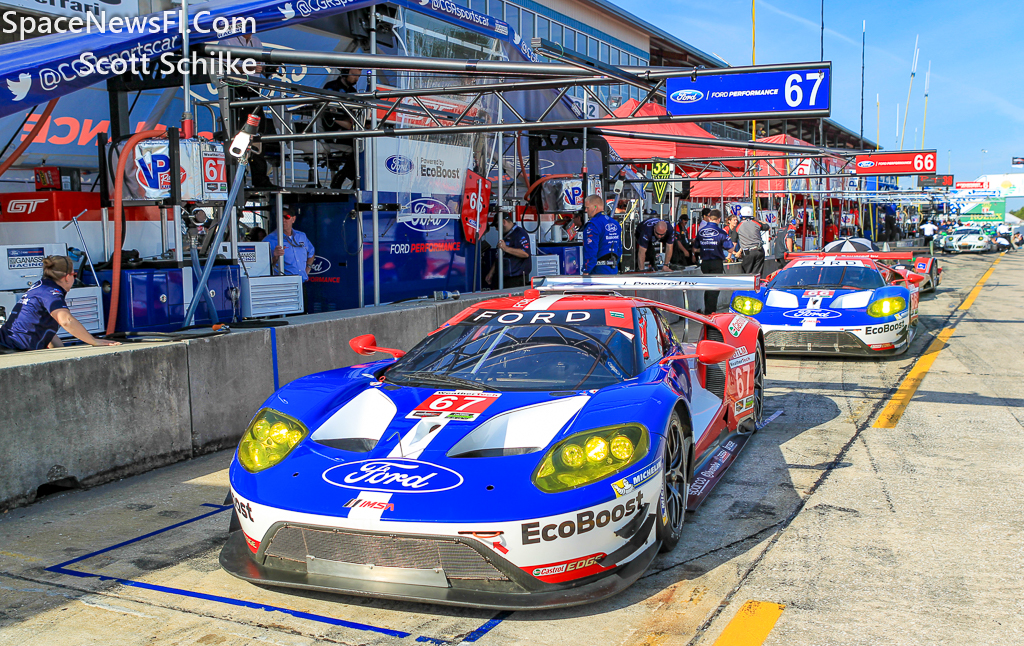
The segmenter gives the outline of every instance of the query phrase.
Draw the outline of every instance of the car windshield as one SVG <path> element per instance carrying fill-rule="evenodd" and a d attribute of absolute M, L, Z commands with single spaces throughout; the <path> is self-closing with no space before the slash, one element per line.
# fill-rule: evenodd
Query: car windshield
<path fill-rule="evenodd" d="M 954 231 L 954 235 L 969 234 L 975 234 L 982 232 L 976 228 L 959 228 Z"/>
<path fill-rule="evenodd" d="M 880 288 L 884 286 L 884 280 L 876 269 L 862 265 L 838 266 L 823 266 L 808 265 L 787 268 L 779 272 L 769 285 L 770 289 L 791 289 L 803 287 L 842 289 L 856 289 L 860 290 Z"/>
<path fill-rule="evenodd" d="M 602 310 L 548 311 L 518 311 L 478 310 L 459 323 L 437 332 L 420 343 L 386 373 L 386 380 L 400 385 L 423 386 L 452 386 L 501 391 L 509 390 L 528 391 L 598 389 L 620 382 L 637 374 L 632 312 L 626 307 L 619 313 Z M 607 316 L 609 321 L 621 322 L 622 327 L 605 324 Z"/>

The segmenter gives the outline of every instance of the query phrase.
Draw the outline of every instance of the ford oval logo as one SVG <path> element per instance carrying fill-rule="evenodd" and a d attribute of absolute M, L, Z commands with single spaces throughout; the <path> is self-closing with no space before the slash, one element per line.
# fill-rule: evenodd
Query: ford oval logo
<path fill-rule="evenodd" d="M 451 212 L 445 203 L 433 198 L 418 198 L 403 207 L 400 213 L 404 224 L 416 231 L 427 233 L 436 231 L 446 226 L 451 219 Z"/>
<path fill-rule="evenodd" d="M 704 98 L 704 93 L 698 90 L 690 89 L 683 90 L 679 90 L 673 93 L 670 97 L 672 101 L 680 103 L 689 103 L 698 101 Z"/>
<path fill-rule="evenodd" d="M 832 310 L 814 309 L 797 309 L 784 312 L 784 316 L 791 318 L 796 318 L 801 319 L 805 318 L 824 319 L 834 318 L 841 316 L 841 313 Z"/>
<path fill-rule="evenodd" d="M 397 175 L 402 175 L 410 173 L 413 168 L 413 161 L 404 155 L 396 154 L 388 157 L 385 162 L 385 166 L 388 171 Z"/>
<path fill-rule="evenodd" d="M 352 462 L 332 467 L 323 473 L 323 479 L 330 484 L 348 489 L 388 493 L 432 493 L 454 489 L 463 483 L 463 477 L 453 470 L 427 462 L 402 458 L 387 458 Z"/>
<path fill-rule="evenodd" d="M 317 275 L 325 273 L 331 269 L 331 263 L 327 258 L 320 256 L 315 256 L 314 261 L 309 270 L 309 275 Z"/>
<path fill-rule="evenodd" d="M 875 162 L 869 160 L 865 160 L 857 163 L 857 166 L 861 168 L 871 168 L 875 166 Z"/>

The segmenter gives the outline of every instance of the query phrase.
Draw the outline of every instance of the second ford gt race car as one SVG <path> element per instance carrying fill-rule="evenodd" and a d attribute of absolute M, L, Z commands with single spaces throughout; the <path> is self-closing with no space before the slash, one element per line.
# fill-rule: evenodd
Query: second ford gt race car
<path fill-rule="evenodd" d="M 230 467 L 231 496 L 235 507 L 233 531 L 219 559 L 227 571 L 253 583 L 445 604 L 512 609 L 558 607 L 594 601 L 618 592 L 640 577 L 659 551 L 671 550 L 679 540 L 686 511 L 699 505 L 732 462 L 761 418 L 765 367 L 760 326 L 746 317 L 725 313 L 708 318 L 664 303 L 607 293 L 542 293 L 532 288 L 525 295 L 498 298 L 471 305 L 407 352 L 377 347 L 372 334 L 355 338 L 351 346 L 361 354 L 390 353 L 393 358 L 298 378 L 271 396 L 251 420 Z M 576 278 L 561 286 L 575 290 L 642 289 L 756 289 L 754 276 L 700 278 Z M 696 344 L 681 341 L 668 324 L 680 316 L 702 325 Z"/>
<path fill-rule="evenodd" d="M 768 278 L 758 291 L 734 292 L 730 311 L 750 316 L 760 323 L 764 334 L 766 352 L 797 354 L 821 354 L 869 356 L 904 353 L 913 338 L 916 327 L 920 285 L 924 277 L 904 267 L 889 267 L 880 260 L 911 260 L 911 254 L 898 252 L 868 252 L 859 254 L 787 254 L 788 265 Z"/>

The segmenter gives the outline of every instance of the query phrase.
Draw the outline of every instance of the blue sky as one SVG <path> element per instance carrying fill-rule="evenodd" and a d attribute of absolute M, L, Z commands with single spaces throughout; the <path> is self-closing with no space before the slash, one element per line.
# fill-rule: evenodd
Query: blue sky
<path fill-rule="evenodd" d="M 932 64 L 924 147 L 938 151 L 939 172 L 946 173 L 949 166 L 958 181 L 975 179 L 979 174 L 1016 172 L 1010 166 L 1011 156 L 1024 156 L 1024 45 L 1021 41 L 1024 24 L 1024 4 L 1019 0 L 899 2 L 825 0 L 824 56 L 833 63 L 832 119 L 855 132 L 860 130 L 861 38 L 863 20 L 867 20 L 867 35 L 864 113 L 864 135 L 871 140 L 876 139 L 876 94 L 881 102 L 880 144 L 887 150 L 900 149 L 896 134 L 896 105 L 900 106 L 900 127 L 906 110 L 915 37 L 920 34 L 918 67 L 909 104 L 904 149 L 921 149 L 925 78 L 930 60 Z M 734 66 L 751 63 L 751 1 L 719 0 L 708 2 L 669 0 L 630 2 L 611 0 L 632 13 L 704 51 L 716 54 Z M 820 0 L 757 0 L 757 64 L 812 61 L 820 60 Z"/>

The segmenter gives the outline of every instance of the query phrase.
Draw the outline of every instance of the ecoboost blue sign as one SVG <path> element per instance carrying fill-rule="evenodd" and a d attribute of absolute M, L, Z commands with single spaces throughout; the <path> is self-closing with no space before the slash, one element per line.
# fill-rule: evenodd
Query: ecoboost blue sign
<path fill-rule="evenodd" d="M 697 77 L 694 81 L 689 77 L 674 77 L 667 80 L 667 109 L 671 115 L 760 114 L 764 113 L 783 114 L 794 112 L 817 111 L 830 112 L 831 87 L 830 83 L 831 71 L 829 66 L 798 70 L 725 74 Z"/>

